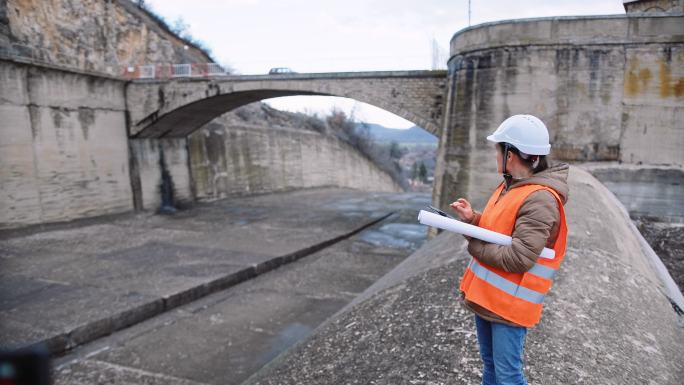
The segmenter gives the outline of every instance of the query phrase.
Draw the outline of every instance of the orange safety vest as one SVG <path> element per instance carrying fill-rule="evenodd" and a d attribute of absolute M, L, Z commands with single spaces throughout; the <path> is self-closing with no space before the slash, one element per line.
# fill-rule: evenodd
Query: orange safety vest
<path fill-rule="evenodd" d="M 554 247 L 555 255 L 554 259 L 539 258 L 529 271 L 522 273 L 507 272 L 478 261 L 477 257 L 473 257 L 461 280 L 460 289 L 464 294 L 466 300 L 473 302 L 512 322 L 527 327 L 532 327 L 540 321 L 543 301 L 552 285 L 552 280 L 562 261 L 566 250 L 567 232 L 566 218 L 561 198 L 553 189 L 540 185 L 526 185 L 512 189 L 497 201 L 504 187 L 503 183 L 491 196 L 481 216 L 479 223 L 480 227 L 511 236 L 513 232 L 518 211 L 527 197 L 535 191 L 544 190 L 551 192 L 557 201 L 560 212 L 559 232 Z"/>

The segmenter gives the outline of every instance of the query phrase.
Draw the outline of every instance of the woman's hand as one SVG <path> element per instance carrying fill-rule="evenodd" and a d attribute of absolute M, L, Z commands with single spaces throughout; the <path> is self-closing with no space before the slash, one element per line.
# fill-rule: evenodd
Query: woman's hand
<path fill-rule="evenodd" d="M 469 223 L 472 222 L 474 214 L 471 205 L 467 200 L 463 198 L 459 198 L 458 200 L 450 204 L 450 207 L 457 213 L 461 220 L 465 221 Z"/>

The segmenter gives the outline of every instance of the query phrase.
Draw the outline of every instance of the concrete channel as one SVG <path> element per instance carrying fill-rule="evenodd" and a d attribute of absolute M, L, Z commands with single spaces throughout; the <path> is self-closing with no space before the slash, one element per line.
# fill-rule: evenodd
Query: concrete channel
<path fill-rule="evenodd" d="M 345 190 L 329 189 L 252 197 L 230 204 L 213 204 L 173 219 L 153 216 L 141 221 L 148 230 L 158 226 L 169 232 L 197 226 L 200 232 L 164 240 L 182 248 L 205 246 L 239 249 L 238 243 L 258 246 L 262 256 L 282 249 L 277 240 L 291 231 L 287 244 L 304 241 L 297 229 L 321 235 L 323 229 L 349 229 L 324 246 L 295 262 L 272 268 L 230 287 L 187 302 L 107 336 L 79 345 L 54 361 L 56 384 L 251 384 L 369 382 L 381 384 L 404 383 L 474 383 L 480 374 L 471 316 L 454 301 L 453 286 L 468 257 L 462 237 L 444 234 L 424 245 L 425 228 L 415 224 L 415 212 L 429 203 L 429 196 L 416 194 L 359 194 Z M 614 187 L 622 206 L 605 186 L 580 169 L 573 168 L 571 177 L 573 195 L 567 208 L 571 227 L 571 247 L 541 324 L 530 332 L 527 370 L 531 383 L 678 383 L 684 376 L 684 367 L 676 360 L 684 350 L 684 335 L 667 300 L 672 301 L 646 251 L 650 249 L 628 218 L 629 205 Z M 5 253 L 17 253 L 18 244 L 40 245 L 36 251 L 51 247 L 55 237 L 77 246 L 79 237 L 46 235 L 50 232 L 27 238 L 7 238 L 0 243 Z M 276 205 L 288 208 L 280 213 L 268 213 Z M 144 244 L 160 241 L 149 234 Z M 601 178 L 601 171 L 583 165 Z M 647 189 L 645 198 L 657 193 Z M 141 241 L 131 238 L 134 248 Z M 129 250 L 113 255 L 130 255 Z M 111 259 L 111 249 L 103 254 Z M 218 234 L 227 238 L 217 242 Z"/>
<path fill-rule="evenodd" d="M 1 240 L 3 272 L 21 284 L 3 300 L 2 344 L 22 338 L 25 345 L 43 336 L 66 334 L 68 339 L 55 362 L 56 383 L 146 383 L 152 378 L 167 383 L 239 383 L 306 335 L 425 242 L 425 228 L 414 223 L 415 212 L 430 202 L 428 194 L 378 194 L 336 189 L 319 189 L 215 202 L 172 217 L 151 216 L 119 218 L 110 223 L 9 234 Z M 137 319 L 119 302 L 101 301 L 103 292 L 110 298 L 130 297 L 132 293 L 146 294 L 152 303 L 162 303 Z M 73 325 L 78 321 L 80 330 L 94 328 L 84 339 L 74 341 Z M 39 321 L 29 326 L 30 317 L 54 319 L 58 326 Z M 68 296 L 83 295 L 89 287 L 91 295 L 69 303 Z M 99 321 L 106 317 L 113 320 L 124 316 L 131 323 Z M 77 256 L 61 256 L 62 248 L 71 248 Z M 62 300 L 67 310 L 67 314 L 55 305 Z M 224 279 L 227 265 L 234 279 Z M 236 267 L 250 272 L 236 275 Z"/>

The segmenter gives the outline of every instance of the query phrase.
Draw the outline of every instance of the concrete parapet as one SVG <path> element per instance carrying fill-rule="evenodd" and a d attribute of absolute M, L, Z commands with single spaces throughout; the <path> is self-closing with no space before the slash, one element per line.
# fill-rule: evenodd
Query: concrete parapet
<path fill-rule="evenodd" d="M 661 285 L 632 229 L 606 189 L 588 173 L 573 167 L 570 174 L 571 198 L 566 207 L 570 231 L 567 255 L 546 302 L 541 324 L 529 331 L 526 346 L 525 371 L 530 384 L 625 384 L 632 383 L 679 384 L 684 377 L 684 335 L 668 299 L 660 292 Z M 465 240 L 459 235 L 443 233 L 416 252 L 331 320 L 319 328 L 312 337 L 277 359 L 247 382 L 254 384 L 320 383 L 431 384 L 479 384 L 481 373 L 473 316 L 459 305 L 456 285 L 469 260 Z"/>
<path fill-rule="evenodd" d="M 684 27 L 681 22 L 684 14 L 648 15 L 635 15 L 588 16 L 574 17 L 559 17 L 509 20 L 481 24 L 463 29 L 453 35 L 450 46 L 452 55 L 499 47 L 542 45 L 597 45 L 653 43 L 680 43 L 684 41 Z"/>

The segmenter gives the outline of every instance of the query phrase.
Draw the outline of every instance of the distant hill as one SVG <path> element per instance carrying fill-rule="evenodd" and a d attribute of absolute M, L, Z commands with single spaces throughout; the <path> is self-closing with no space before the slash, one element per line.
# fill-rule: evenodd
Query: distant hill
<path fill-rule="evenodd" d="M 397 129 L 389 128 L 376 124 L 365 124 L 368 128 L 371 135 L 379 142 L 389 142 L 394 141 L 401 144 L 432 144 L 437 145 L 438 141 L 437 137 L 434 136 L 418 126 L 414 126 L 408 129 Z M 357 127 L 361 128 L 363 124 L 361 123 L 357 123 Z"/>

